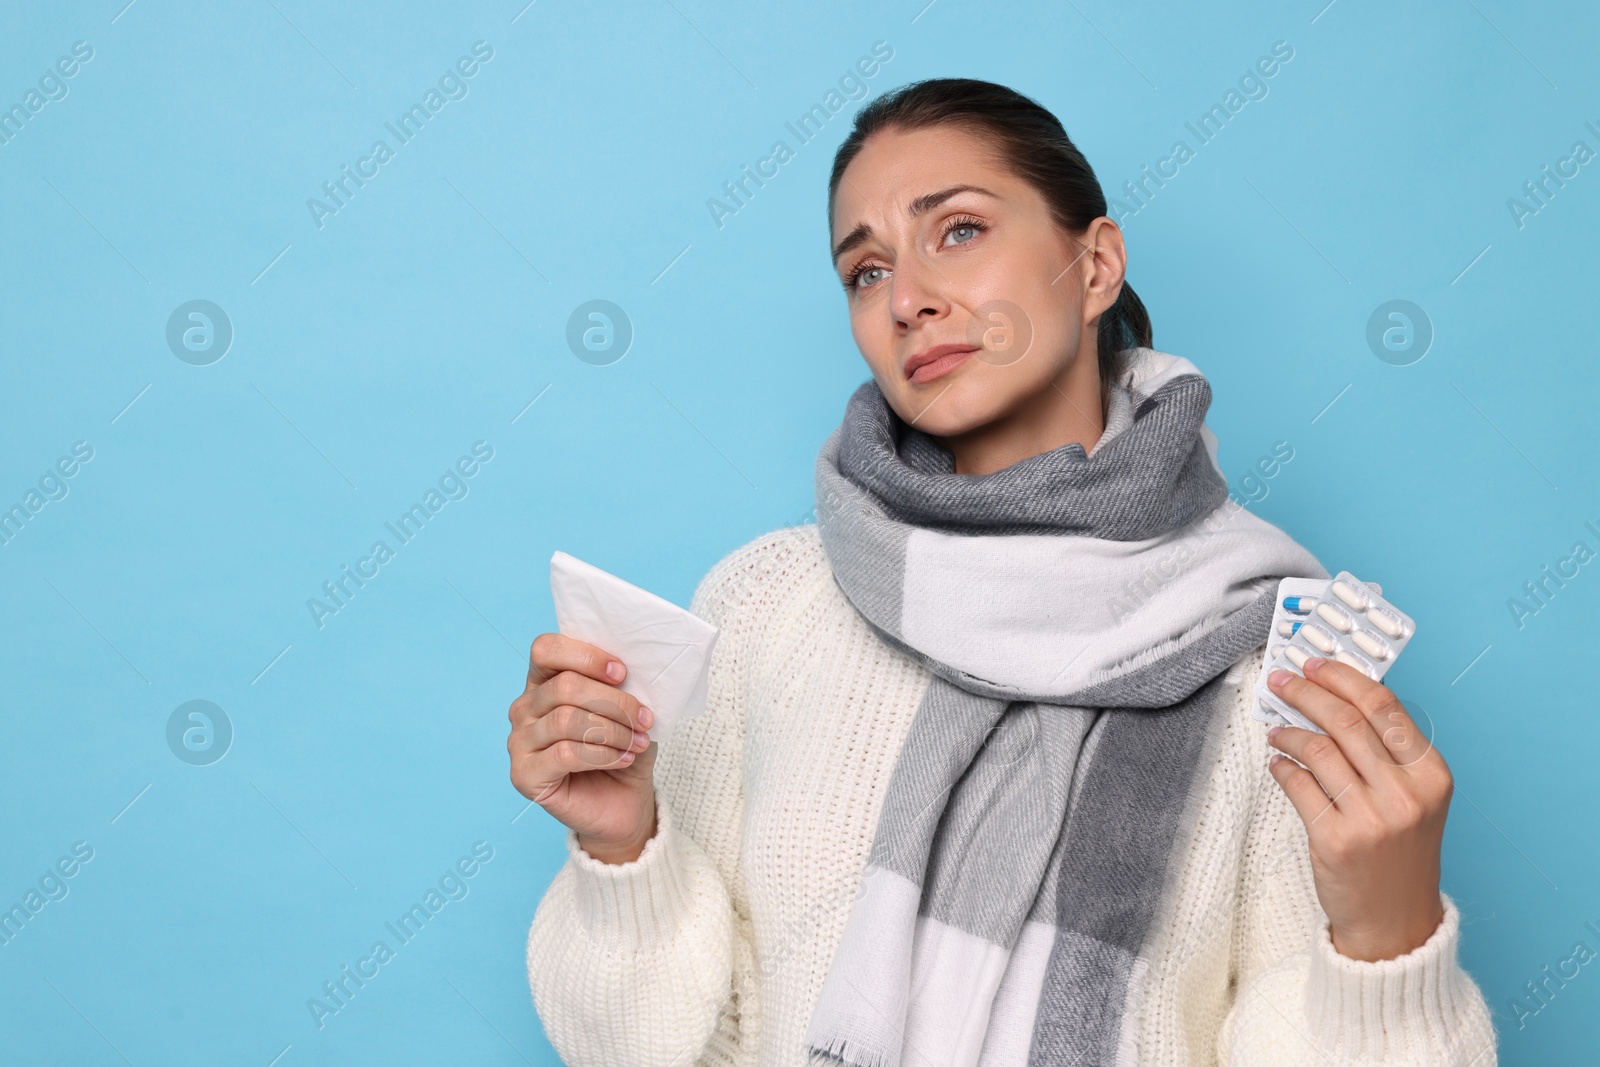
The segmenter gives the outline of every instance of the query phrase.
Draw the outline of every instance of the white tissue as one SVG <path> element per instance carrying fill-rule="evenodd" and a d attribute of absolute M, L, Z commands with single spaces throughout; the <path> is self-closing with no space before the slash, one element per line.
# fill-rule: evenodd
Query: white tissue
<path fill-rule="evenodd" d="M 628 673 L 620 688 L 651 709 L 655 720 L 647 732 L 654 743 L 667 740 L 680 720 L 697 716 L 705 711 L 711 653 L 719 633 L 718 629 L 681 607 L 559 550 L 551 558 L 551 590 L 559 632 L 607 651 L 625 664 Z"/>

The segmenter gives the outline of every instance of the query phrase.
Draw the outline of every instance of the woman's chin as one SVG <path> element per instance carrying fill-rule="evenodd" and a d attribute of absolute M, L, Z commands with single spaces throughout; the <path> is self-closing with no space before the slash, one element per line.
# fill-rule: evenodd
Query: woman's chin
<path fill-rule="evenodd" d="M 971 383 L 942 379 L 907 391 L 893 406 L 903 421 L 928 434 L 938 437 L 958 437 L 993 421 L 999 413 L 993 397 L 973 388 Z"/>

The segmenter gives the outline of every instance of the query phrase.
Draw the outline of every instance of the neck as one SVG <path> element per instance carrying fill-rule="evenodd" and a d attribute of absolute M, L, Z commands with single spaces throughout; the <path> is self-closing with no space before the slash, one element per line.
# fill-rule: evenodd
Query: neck
<path fill-rule="evenodd" d="M 1088 453 L 1101 438 L 1105 427 L 1105 414 L 1097 357 L 1092 349 L 1080 352 L 1057 377 L 1002 416 L 962 434 L 938 438 L 955 458 L 955 474 L 990 474 L 1033 456 L 1076 442 Z"/>

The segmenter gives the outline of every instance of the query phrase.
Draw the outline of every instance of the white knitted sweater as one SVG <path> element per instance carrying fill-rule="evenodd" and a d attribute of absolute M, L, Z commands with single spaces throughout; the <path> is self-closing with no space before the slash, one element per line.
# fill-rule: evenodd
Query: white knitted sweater
<path fill-rule="evenodd" d="M 526 947 L 534 1004 L 554 1048 L 571 1067 L 687 1067 L 691 1064 L 773 1067 L 807 1064 L 802 1039 L 865 868 L 889 778 L 930 674 L 878 639 L 835 584 L 814 524 L 767 533 L 726 556 L 701 581 L 692 608 L 718 627 L 706 715 L 683 721 L 657 754 L 658 832 L 631 864 L 607 865 L 584 853 L 568 830 L 568 857 L 536 910 Z M 1181 841 L 1175 911 L 1157 921 L 1139 998 L 1129 1006 L 1131 1067 L 1279 1067 L 1382 1064 L 1388 1067 L 1494 1067 L 1496 1042 L 1484 997 L 1457 961 L 1459 911 L 1446 896 L 1444 921 L 1426 943 L 1398 960 L 1354 961 L 1335 952 L 1315 893 L 1303 823 L 1267 770 L 1266 727 L 1248 714 L 1261 649 L 1231 669 L 1238 695 L 1190 838 Z M 907 1064 L 943 1064 L 942 1049 L 907 1050 Z"/>

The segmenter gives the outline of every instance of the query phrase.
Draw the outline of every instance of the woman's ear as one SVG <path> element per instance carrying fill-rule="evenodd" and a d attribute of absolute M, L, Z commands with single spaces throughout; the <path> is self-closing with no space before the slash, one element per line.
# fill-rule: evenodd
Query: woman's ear
<path fill-rule="evenodd" d="M 1085 248 L 1084 293 L 1083 318 L 1087 323 L 1113 306 L 1121 292 L 1126 270 L 1126 249 L 1120 229 L 1109 217 L 1101 216 L 1091 222 L 1080 239 Z"/>

